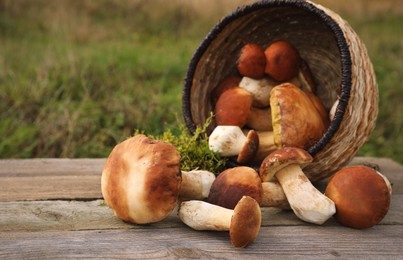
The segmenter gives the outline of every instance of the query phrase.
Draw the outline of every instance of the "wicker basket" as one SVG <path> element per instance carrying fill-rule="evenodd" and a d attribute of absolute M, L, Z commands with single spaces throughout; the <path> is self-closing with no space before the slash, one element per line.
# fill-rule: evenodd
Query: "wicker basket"
<path fill-rule="evenodd" d="M 279 39 L 291 42 L 299 51 L 302 57 L 309 64 L 318 86 L 317 94 L 328 109 L 339 98 L 336 114 L 328 129 L 319 141 L 307 151 L 314 156 L 314 160 L 304 171 L 312 181 L 321 180 L 329 176 L 352 160 L 359 148 L 364 144 L 374 127 L 378 111 L 378 90 L 373 67 L 370 61 L 365 47 L 359 38 L 346 21 L 334 12 L 322 6 L 308 1 L 294 0 L 273 0 L 271 1 L 261 1 L 242 7 L 225 17 L 214 27 L 203 41 L 196 51 L 190 62 L 185 80 L 183 96 L 183 111 L 186 124 L 190 132 L 194 132 L 196 126 L 201 126 L 214 110 L 210 96 L 212 91 L 225 76 L 236 75 L 236 60 L 243 45 L 247 43 L 255 43 L 264 47 Z M 212 125 L 210 131 L 216 126 Z"/>

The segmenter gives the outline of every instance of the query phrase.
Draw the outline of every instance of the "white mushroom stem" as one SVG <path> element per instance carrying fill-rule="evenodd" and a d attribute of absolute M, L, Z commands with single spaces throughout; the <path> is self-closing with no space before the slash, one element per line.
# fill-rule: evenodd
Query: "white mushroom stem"
<path fill-rule="evenodd" d="M 202 200 L 208 197 L 210 190 L 212 184 L 216 178 L 214 174 L 208 171 L 202 170 L 193 170 L 191 171 L 182 171 L 182 181 L 180 190 L 179 195 L 182 200 L 192 200 L 190 199 L 198 200 Z"/>
<path fill-rule="evenodd" d="M 262 188 L 263 192 L 262 199 L 260 206 L 263 207 L 275 207 L 283 209 L 290 209 L 290 205 L 289 204 L 286 196 L 280 184 L 275 182 L 262 182 Z"/>
<path fill-rule="evenodd" d="M 178 213 L 179 218 L 187 225 L 192 228 L 196 230 L 230 231 L 231 220 L 234 210 L 229 209 L 205 202 L 201 201 L 192 200 L 181 203 Z"/>
<path fill-rule="evenodd" d="M 256 131 L 259 138 L 259 145 L 258 150 L 255 157 L 255 162 L 259 162 L 263 161 L 264 158 L 272 152 L 278 149 L 274 142 L 274 135 L 273 131 Z"/>
<path fill-rule="evenodd" d="M 242 131 L 240 127 L 236 126 L 222 126 L 220 125 L 215 128 L 209 137 L 209 148 L 221 156 L 226 157 L 234 156 L 238 155 L 247 139 L 245 134 Z"/>
<path fill-rule="evenodd" d="M 332 216 L 336 212 L 335 205 L 333 202 L 318 190 L 316 189 L 305 175 L 298 164 L 290 164 L 277 172 L 275 176 L 281 185 L 289 203 L 292 209 L 297 216 L 304 221 L 316 224 L 322 224 Z"/>
<path fill-rule="evenodd" d="M 268 107 L 270 104 L 270 92 L 272 88 L 279 84 L 279 83 L 276 82 L 268 78 L 260 79 L 259 80 L 247 77 L 243 77 L 238 86 L 246 90 L 250 93 L 252 94 L 253 101 L 253 105 L 257 107 Z"/>

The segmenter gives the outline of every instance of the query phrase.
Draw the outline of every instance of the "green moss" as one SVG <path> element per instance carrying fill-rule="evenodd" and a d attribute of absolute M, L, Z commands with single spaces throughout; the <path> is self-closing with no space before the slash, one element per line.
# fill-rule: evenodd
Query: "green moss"
<path fill-rule="evenodd" d="M 174 131 L 169 129 L 160 135 L 155 136 L 145 134 L 150 138 L 160 140 L 170 143 L 176 147 L 181 157 L 181 169 L 187 171 L 198 169 L 206 170 L 216 174 L 218 174 L 226 168 L 227 162 L 226 158 L 221 157 L 209 149 L 208 138 L 206 130 L 212 121 L 213 115 L 211 115 L 206 121 L 203 127 L 197 127 L 194 135 L 191 135 L 188 130 L 182 125 L 180 126 L 177 135 Z M 135 134 L 143 133 L 142 131 L 136 130 Z"/>

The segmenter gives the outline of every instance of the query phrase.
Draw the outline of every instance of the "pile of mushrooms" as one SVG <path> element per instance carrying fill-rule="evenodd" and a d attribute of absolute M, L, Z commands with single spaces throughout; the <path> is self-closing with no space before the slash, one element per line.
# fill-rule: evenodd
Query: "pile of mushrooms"
<path fill-rule="evenodd" d="M 239 165 L 216 174 L 202 170 L 180 171 L 180 154 L 172 144 L 152 139 L 140 134 L 127 139 L 114 147 L 107 159 L 103 169 L 101 183 L 102 193 L 106 203 L 118 218 L 126 222 L 137 224 L 147 224 L 163 220 L 176 209 L 179 219 L 186 225 L 195 230 L 229 231 L 231 243 L 236 247 L 246 247 L 256 239 L 260 230 L 261 220 L 261 207 L 276 207 L 282 209 L 291 209 L 300 220 L 321 225 L 333 216 L 343 225 L 354 228 L 368 228 L 379 223 L 388 212 L 392 188 L 387 178 L 371 168 L 363 166 L 349 167 L 341 170 L 333 175 L 323 193 L 316 189 L 302 170 L 314 159 L 306 150 L 324 134 L 329 124 L 329 113 L 317 96 L 313 76 L 306 61 L 301 58 L 297 49 L 288 42 L 278 41 L 271 44 L 264 50 L 256 44 L 246 44 L 241 50 L 237 64 L 239 74 L 225 78 L 212 93 L 215 110 L 216 127 L 209 137 L 209 148 L 223 157 L 233 157 Z M 335 114 L 336 104 L 330 113 Z"/>

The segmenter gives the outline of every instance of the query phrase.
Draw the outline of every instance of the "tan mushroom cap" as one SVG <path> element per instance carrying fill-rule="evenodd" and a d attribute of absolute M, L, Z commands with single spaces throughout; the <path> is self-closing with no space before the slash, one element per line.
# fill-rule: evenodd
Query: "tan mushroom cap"
<path fill-rule="evenodd" d="M 340 170 L 331 177 L 326 188 L 325 193 L 335 204 L 336 208 L 335 218 L 343 225 L 354 228 L 359 229 L 369 228 L 379 223 L 386 215 L 390 207 L 391 197 L 389 188 L 383 177 L 370 167 L 364 166 L 351 166 Z"/>
<path fill-rule="evenodd" d="M 234 209 L 237 204 L 243 196 L 249 196 L 256 200 L 260 204 L 262 200 L 262 196 L 263 192 L 262 188 L 261 181 L 257 172 L 252 168 L 244 166 L 240 166 L 236 167 L 227 169 L 218 175 L 212 185 L 210 191 L 207 201 L 210 203 L 230 209 Z"/>
<path fill-rule="evenodd" d="M 177 204 L 181 182 L 181 177 L 179 165 L 180 160 L 180 156 L 173 145 L 160 141 L 150 139 L 143 135 L 137 135 L 122 142 L 114 147 L 107 159 L 103 169 L 101 183 L 103 196 L 108 206 L 112 208 L 116 216 L 124 221 L 139 224 L 151 223 L 159 221 L 165 218 L 174 208 Z"/>
<path fill-rule="evenodd" d="M 243 46 L 241 50 L 240 55 L 237 61 L 237 68 L 240 74 L 244 76 L 253 78 L 258 79 L 263 77 L 265 72 L 266 62 L 266 57 L 264 51 L 262 47 L 256 44 L 249 43 Z"/>
<path fill-rule="evenodd" d="M 245 247 L 255 240 L 260 230 L 261 224 L 261 210 L 256 200 L 248 196 L 243 196 L 234 209 L 234 212 L 231 220 L 230 229 L 230 239 L 232 244 L 236 247 Z"/>
<path fill-rule="evenodd" d="M 306 151 L 302 149 L 294 147 L 285 147 L 285 148 L 277 150 L 269 154 L 263 161 L 260 167 L 259 172 L 260 177 L 262 181 L 266 182 L 267 181 L 271 181 L 275 180 L 275 174 L 281 169 L 291 164 L 296 164 L 300 165 L 301 169 L 305 167 L 309 163 L 313 161 L 313 157 Z"/>
<path fill-rule="evenodd" d="M 265 50 L 266 61 L 266 65 L 265 72 L 269 75 L 275 80 L 280 81 L 287 81 L 291 79 L 297 75 L 300 68 L 301 60 L 298 50 L 290 43 L 286 41 L 276 41 L 269 45 Z"/>
<path fill-rule="evenodd" d="M 251 94 L 247 91 L 239 87 L 234 87 L 236 88 L 231 88 L 223 92 L 220 96 L 216 104 L 215 109 L 215 113 L 216 121 L 217 125 L 229 125 L 242 127 L 246 124 L 247 120 L 252 104 L 252 98 Z"/>
<path fill-rule="evenodd" d="M 291 83 L 284 83 L 272 89 L 270 97 L 270 102 L 272 113 L 272 117 L 274 138 L 274 142 L 278 148 L 285 147 L 298 147 L 306 150 L 317 142 L 323 135 L 326 129 L 321 116 L 305 92 Z"/>
<path fill-rule="evenodd" d="M 241 164 L 245 164 L 250 162 L 255 156 L 259 147 L 259 138 L 255 130 L 250 130 L 246 136 L 246 140 L 239 153 L 237 159 L 237 163 Z"/>

